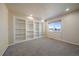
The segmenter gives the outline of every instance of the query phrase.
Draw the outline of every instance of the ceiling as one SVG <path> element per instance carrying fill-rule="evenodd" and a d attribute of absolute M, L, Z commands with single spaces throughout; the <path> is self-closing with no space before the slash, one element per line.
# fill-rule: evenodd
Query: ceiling
<path fill-rule="evenodd" d="M 20 13 L 26 15 L 31 15 L 31 14 L 35 17 L 37 17 L 45 19 L 52 18 L 62 14 L 65 14 L 69 12 L 73 11 L 77 9 L 79 9 L 79 4 L 77 3 L 9 3 L 7 4 L 6 4 L 9 10 L 10 10 L 14 12 Z M 67 12 L 64 10 L 67 8 L 71 9 Z"/>

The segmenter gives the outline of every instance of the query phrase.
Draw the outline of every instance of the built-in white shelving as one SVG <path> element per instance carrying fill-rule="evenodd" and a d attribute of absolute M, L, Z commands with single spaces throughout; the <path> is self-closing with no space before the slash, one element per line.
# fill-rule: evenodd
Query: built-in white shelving
<path fill-rule="evenodd" d="M 35 31 L 34 29 L 35 35 L 34 36 L 35 38 L 39 38 L 39 25 L 40 25 L 39 21 L 37 21 L 33 24 L 35 24 Z"/>
<path fill-rule="evenodd" d="M 15 17 L 14 18 L 14 41 L 15 43 L 20 42 L 26 41 L 29 40 L 37 39 L 43 36 L 43 23 L 41 21 L 34 19 L 32 20 L 26 19 Z"/>
<path fill-rule="evenodd" d="M 27 20 L 26 23 L 26 29 L 27 27 L 26 32 L 27 33 L 26 38 L 28 40 L 32 40 L 34 36 L 33 24 L 33 21 L 31 20 Z"/>
<path fill-rule="evenodd" d="M 22 41 L 26 39 L 26 32 L 25 34 L 26 30 L 25 25 L 25 20 L 21 18 L 15 17 L 14 21 L 15 19 L 14 24 L 14 32 L 15 30 L 14 35 L 14 42 L 18 42 Z"/>
<path fill-rule="evenodd" d="M 43 37 L 44 33 L 43 35 L 43 22 L 41 22 L 40 25 L 40 37 Z"/>

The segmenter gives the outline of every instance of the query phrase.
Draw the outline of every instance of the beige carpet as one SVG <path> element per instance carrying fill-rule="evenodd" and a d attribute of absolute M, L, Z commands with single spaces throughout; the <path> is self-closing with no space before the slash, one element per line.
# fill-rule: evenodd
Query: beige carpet
<path fill-rule="evenodd" d="M 4 52 L 4 56 L 78 56 L 79 54 L 79 46 L 74 45 L 70 44 L 60 41 L 52 39 L 46 38 L 39 38 L 41 39 L 32 40 L 21 43 L 15 45 L 9 46 L 5 53 Z"/>

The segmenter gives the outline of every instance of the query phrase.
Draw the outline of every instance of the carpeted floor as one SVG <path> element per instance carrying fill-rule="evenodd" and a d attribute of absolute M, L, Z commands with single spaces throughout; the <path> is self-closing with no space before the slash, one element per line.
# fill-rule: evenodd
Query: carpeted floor
<path fill-rule="evenodd" d="M 25 42 L 10 46 L 8 48 L 4 54 L 4 56 L 78 56 L 79 54 L 79 46 L 74 45 L 63 42 L 57 40 L 45 38 L 39 38 L 41 39 L 27 41 Z"/>

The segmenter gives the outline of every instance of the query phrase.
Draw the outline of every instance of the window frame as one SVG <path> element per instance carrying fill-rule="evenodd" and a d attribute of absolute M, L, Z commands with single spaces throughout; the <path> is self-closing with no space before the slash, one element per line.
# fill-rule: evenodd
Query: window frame
<path fill-rule="evenodd" d="M 50 30 L 49 25 L 49 24 L 57 22 L 60 22 L 60 24 L 62 28 L 62 24 L 61 20 L 54 20 L 56 21 L 52 21 L 48 23 L 48 31 L 51 32 L 61 32 L 61 28 L 58 30 L 57 29 L 55 30 L 56 29 Z"/>

